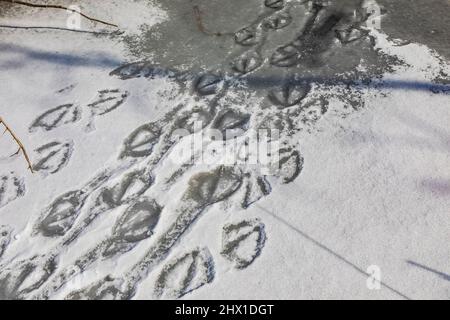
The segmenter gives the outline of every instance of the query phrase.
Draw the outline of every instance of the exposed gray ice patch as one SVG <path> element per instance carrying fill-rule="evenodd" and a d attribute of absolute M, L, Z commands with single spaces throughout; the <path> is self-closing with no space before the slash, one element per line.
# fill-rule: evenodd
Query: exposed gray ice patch
<path fill-rule="evenodd" d="M 39 233 L 47 237 L 56 237 L 66 235 L 67 231 L 71 229 L 74 223 L 80 214 L 89 196 L 96 190 L 109 180 L 114 175 L 116 170 L 120 171 L 120 166 L 114 170 L 106 170 L 101 172 L 90 180 L 84 187 L 78 190 L 70 191 L 56 198 L 42 213 L 34 228 L 34 232 L 35 234 Z M 77 231 L 65 240 L 68 244 L 77 237 L 81 231 Z M 140 179 L 144 179 L 144 177 L 139 177 Z M 84 228 L 86 224 L 81 227 Z"/>
<path fill-rule="evenodd" d="M 57 198 L 43 213 L 35 228 L 38 233 L 47 237 L 64 236 L 47 259 L 40 258 L 29 267 L 24 264 L 6 267 L 7 273 L 0 272 L 0 297 L 28 297 L 35 291 L 41 291 L 34 297 L 50 298 L 72 278 L 86 271 L 91 264 L 123 254 L 152 236 L 144 256 L 127 272 L 116 278 L 109 276 L 69 295 L 69 299 L 128 299 L 133 297 L 140 282 L 167 258 L 177 244 L 211 205 L 225 200 L 223 207 L 240 205 L 245 209 L 269 194 L 272 188 L 265 176 L 225 167 L 194 175 L 176 208 L 173 221 L 153 235 L 162 210 L 156 202 L 144 197 L 155 179 L 166 173 L 163 161 L 177 141 L 177 133 L 182 131 L 193 134 L 207 127 L 219 130 L 226 139 L 246 134 L 252 129 L 279 129 L 286 144 L 275 174 L 284 183 L 292 183 L 303 170 L 304 158 L 294 147 L 293 134 L 301 130 L 308 132 L 325 113 L 329 102 L 335 97 L 347 102 L 345 108 L 358 110 L 364 102 L 345 96 L 353 84 L 367 81 L 385 71 L 391 64 L 374 46 L 373 39 L 363 27 L 365 17 L 359 0 L 326 1 L 238 0 L 221 1 L 215 0 L 161 1 L 175 19 L 169 19 L 142 36 L 129 41 L 130 48 L 140 59 L 151 57 L 153 62 L 139 62 L 127 64 L 111 72 L 112 76 L 125 80 L 139 77 L 175 80 L 183 92 L 193 94 L 181 103 L 177 102 L 162 119 L 140 126 L 125 139 L 120 156 L 104 176 L 91 179 L 85 187 Z M 169 261 L 159 276 L 155 291 L 156 297 L 179 297 L 211 281 L 214 273 L 212 259 L 206 249 L 197 249 Z M 223 227 L 222 254 L 239 269 L 246 268 L 258 257 L 265 244 L 264 224 L 257 220 L 246 220 Z M 93 221 L 113 209 L 122 210 L 121 205 L 126 212 L 117 220 L 110 236 L 102 241 L 93 243 L 93 247 L 41 289 L 55 268 L 59 256 L 73 241 L 86 232 Z M 79 120 L 78 107 L 68 104 L 49 110 L 34 121 L 29 130 L 41 129 L 47 131 Z M 129 95 L 123 90 L 103 90 L 89 107 L 94 118 L 117 109 Z M 55 173 L 67 163 L 64 150 L 55 144 L 44 145 L 38 163 L 43 173 Z M 165 183 L 166 190 L 190 172 L 196 172 L 195 163 L 179 166 Z M 320 83 L 336 87 L 346 86 L 348 90 L 329 90 L 313 90 Z M 9 197 L 0 184 L 0 208 Z M 237 204 L 231 196 L 244 185 Z"/>

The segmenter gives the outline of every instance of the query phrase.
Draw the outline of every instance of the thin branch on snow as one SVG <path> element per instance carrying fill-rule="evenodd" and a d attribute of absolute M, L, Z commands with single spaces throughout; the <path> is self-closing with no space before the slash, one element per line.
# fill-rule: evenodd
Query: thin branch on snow
<path fill-rule="evenodd" d="M 196 4 L 193 8 L 194 18 L 195 18 L 198 29 L 203 33 L 207 35 L 214 36 L 222 36 L 223 34 L 219 32 L 216 33 L 212 32 L 211 32 L 205 28 L 202 17 L 202 13 L 200 9 Z"/>
<path fill-rule="evenodd" d="M 23 154 L 26 161 L 28 165 L 28 169 L 33 173 L 34 173 L 33 167 L 30 159 L 26 150 L 24 146 L 20 140 L 14 133 L 11 129 L 5 122 L 1 116 L 0 117 L 0 125 L 3 125 L 5 129 L 4 133 L 8 132 L 17 144 L 19 148 L 12 156 L 17 155 L 22 151 Z"/>
<path fill-rule="evenodd" d="M 59 27 L 49 26 L 27 26 L 7 25 L 0 25 L 0 28 L 17 29 L 23 29 L 27 30 L 32 29 L 38 30 L 43 29 L 41 30 L 49 29 L 47 30 L 65 31 L 78 33 L 82 33 L 98 35 L 118 35 L 122 33 L 119 29 L 115 31 L 109 32 L 96 31 L 77 29 L 72 29 Z"/>
<path fill-rule="evenodd" d="M 76 13 L 89 20 L 103 24 L 111 26 L 118 28 L 118 25 L 111 23 L 95 18 L 89 16 L 81 12 L 64 6 L 58 5 L 36 4 L 31 3 L 22 1 L 14 0 L 0 0 L 0 2 L 5 2 L 15 4 L 17 4 L 30 7 L 41 8 L 45 8 L 58 9 L 65 10 Z"/>

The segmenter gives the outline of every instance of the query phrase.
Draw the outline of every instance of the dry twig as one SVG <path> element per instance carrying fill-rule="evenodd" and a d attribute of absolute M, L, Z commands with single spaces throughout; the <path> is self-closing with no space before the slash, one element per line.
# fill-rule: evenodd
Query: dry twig
<path fill-rule="evenodd" d="M 104 20 L 97 19 L 89 16 L 81 12 L 64 6 L 58 5 L 57 5 L 35 4 L 27 2 L 15 0 L 0 0 L 0 2 L 7 2 L 9 3 L 22 5 L 30 7 L 41 8 L 45 8 L 58 9 L 65 10 L 76 13 L 80 14 L 83 17 L 89 20 L 103 24 L 111 26 L 118 28 L 118 25 L 103 21 Z"/>
<path fill-rule="evenodd" d="M 22 151 L 23 154 L 25 159 L 26 160 L 28 165 L 28 169 L 33 173 L 34 173 L 33 166 L 24 146 L 20 140 L 14 133 L 11 129 L 5 122 L 1 116 L 0 117 L 0 125 L 4 125 L 5 129 L 4 133 L 8 132 L 17 144 L 19 148 L 12 156 L 19 154 Z"/>
<path fill-rule="evenodd" d="M 225 34 L 218 32 L 217 33 L 211 32 L 205 28 L 202 17 L 202 13 L 199 7 L 197 5 L 193 7 L 193 9 L 194 15 L 198 29 L 203 33 L 207 35 L 214 36 L 221 36 Z"/>

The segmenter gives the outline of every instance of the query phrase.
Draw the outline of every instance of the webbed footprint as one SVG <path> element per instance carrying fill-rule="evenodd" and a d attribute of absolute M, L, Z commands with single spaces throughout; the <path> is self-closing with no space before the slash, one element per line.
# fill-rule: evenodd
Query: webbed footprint
<path fill-rule="evenodd" d="M 154 293 L 157 298 L 180 298 L 189 293 L 211 282 L 214 278 L 214 264 L 213 259 L 207 248 L 197 249 L 191 252 L 175 258 L 166 264 L 157 279 Z"/>
<path fill-rule="evenodd" d="M 67 165 L 71 157 L 73 150 L 73 142 L 69 141 L 63 142 L 55 141 L 44 145 L 40 147 L 35 150 L 39 156 L 35 163 L 33 167 L 34 170 L 44 175 L 44 176 L 57 173 Z"/>
<path fill-rule="evenodd" d="M 0 300 L 10 300 L 23 299 L 25 295 L 41 287 L 56 270 L 56 262 L 51 257 L 41 256 L 36 256 L 32 258 L 20 261 L 7 268 L 3 269 L 0 274 Z"/>
<path fill-rule="evenodd" d="M 155 200 L 145 198 L 140 200 L 127 209 L 125 213 L 118 219 L 113 229 L 113 235 L 108 241 L 107 246 L 103 252 L 103 256 L 107 257 L 126 252 L 132 249 L 141 241 L 148 238 L 153 235 L 153 231 L 159 220 L 162 208 L 157 204 Z"/>
<path fill-rule="evenodd" d="M 2 257 L 8 246 L 11 240 L 12 228 L 8 226 L 2 225 L 0 225 L 0 258 Z"/>
<path fill-rule="evenodd" d="M 280 88 L 272 89 L 269 94 L 269 98 L 272 103 L 276 105 L 280 109 L 287 108 L 298 104 L 306 97 L 311 90 L 311 85 L 308 83 L 298 83 L 294 80 L 285 82 Z"/>
<path fill-rule="evenodd" d="M 281 177 L 284 184 L 292 183 L 300 174 L 303 169 L 304 159 L 297 150 L 290 150 L 283 153 L 284 150 L 280 150 L 281 152 L 279 164 L 279 170 L 277 176 Z"/>
<path fill-rule="evenodd" d="M 20 178 L 13 172 L 0 176 L 0 209 L 15 200 L 19 198 L 24 196 L 26 191 L 25 186 L 24 179 Z"/>
<path fill-rule="evenodd" d="M 246 184 L 244 198 L 242 202 L 242 208 L 246 209 L 254 203 L 258 201 L 264 197 L 270 194 L 271 190 L 271 186 L 264 176 L 256 177 L 256 178 L 252 177 L 248 180 Z"/>
<path fill-rule="evenodd" d="M 121 153 L 120 158 L 128 158 L 126 157 L 136 158 L 145 157 L 151 154 L 162 133 L 162 128 L 156 123 L 152 122 L 141 126 L 134 130 L 125 140 L 123 144 L 123 149 Z"/>
<path fill-rule="evenodd" d="M 34 120 L 32 124 L 30 125 L 29 130 L 31 132 L 41 129 L 45 131 L 50 131 L 64 125 L 74 123 L 80 120 L 81 116 L 81 109 L 77 106 L 73 104 L 66 104 L 54 108 L 47 111 Z"/>
<path fill-rule="evenodd" d="M 103 188 L 96 200 L 94 206 L 91 210 L 92 211 L 100 210 L 101 211 L 112 209 L 124 204 L 134 201 L 146 192 L 151 186 L 154 180 L 152 176 L 144 170 L 135 170 L 124 175 L 119 182 L 110 187 Z"/>
<path fill-rule="evenodd" d="M 88 106 L 91 112 L 91 119 L 88 125 L 88 130 L 94 130 L 94 117 L 102 116 L 111 112 L 118 108 L 125 102 L 129 95 L 128 91 L 122 91 L 118 89 L 113 89 L 111 90 L 103 90 L 99 91 L 97 96 L 94 102 L 90 103 Z"/>
<path fill-rule="evenodd" d="M 230 109 L 225 110 L 220 112 L 214 120 L 212 125 L 212 129 L 215 129 L 220 131 L 224 140 L 232 139 L 243 134 L 248 128 L 251 115 L 236 110 Z"/>
<path fill-rule="evenodd" d="M 70 295 L 69 298 L 83 298 L 94 299 L 99 298 L 128 299 L 134 295 L 138 284 L 156 265 L 165 259 L 171 250 L 194 222 L 208 206 L 226 199 L 238 190 L 242 183 L 242 175 L 240 171 L 233 167 L 227 167 L 221 166 L 211 171 L 199 173 L 195 175 L 190 179 L 188 188 L 182 197 L 181 202 L 176 210 L 178 214 L 174 221 L 163 234 L 159 237 L 157 242 L 148 250 L 143 258 L 137 263 L 121 278 L 116 278 L 108 277 L 85 288 Z"/>
<path fill-rule="evenodd" d="M 35 228 L 36 232 L 40 233 L 46 237 L 64 236 L 68 230 L 71 229 L 81 210 L 85 203 L 86 197 L 83 191 L 71 191 L 55 199 L 49 207 L 43 212 L 41 220 L 38 222 Z"/>
<path fill-rule="evenodd" d="M 167 77 L 171 78 L 177 76 L 177 71 L 163 68 L 157 66 L 145 61 L 138 61 L 140 62 L 135 62 L 124 65 L 114 70 L 109 74 L 112 76 L 116 76 L 123 80 L 126 80 L 134 78 L 138 78 L 142 77 L 147 78 Z"/>
<path fill-rule="evenodd" d="M 263 60 L 261 56 L 258 52 L 254 51 L 250 51 L 243 54 L 232 62 L 232 66 L 233 70 L 240 74 L 244 75 L 249 73 L 255 70 L 261 66 L 263 64 Z"/>
<path fill-rule="evenodd" d="M 95 283 L 88 287 L 81 290 L 75 291 L 66 296 L 65 300 L 127 300 L 131 298 L 133 292 L 129 292 L 126 288 L 123 288 L 123 281 L 108 276 L 103 279 Z"/>

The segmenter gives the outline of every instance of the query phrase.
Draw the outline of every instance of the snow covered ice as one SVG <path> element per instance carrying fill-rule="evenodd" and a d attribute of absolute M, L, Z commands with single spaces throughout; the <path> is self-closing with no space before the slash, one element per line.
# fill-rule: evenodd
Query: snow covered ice
<path fill-rule="evenodd" d="M 329 1 L 281 0 L 202 0 L 68 1 L 59 2 L 98 19 L 117 24 L 117 28 L 77 16 L 76 12 L 0 3 L 0 116 L 28 150 L 35 173 L 31 173 L 13 138 L 6 132 L 0 139 L 0 299 L 450 299 L 450 126 L 450 54 L 448 37 L 450 4 L 447 0 L 422 1 L 354 0 Z M 276 163 L 252 162 L 263 131 L 276 147 Z M 225 162 L 220 152 L 225 145 L 240 158 L 230 165 Z"/>

